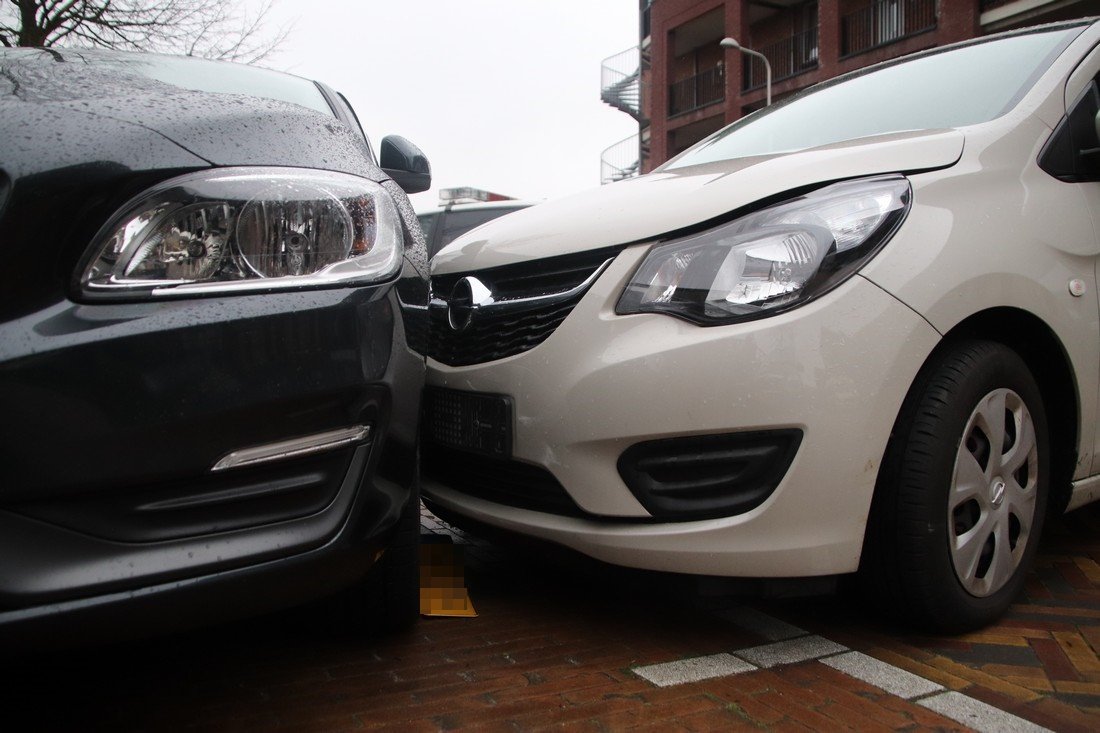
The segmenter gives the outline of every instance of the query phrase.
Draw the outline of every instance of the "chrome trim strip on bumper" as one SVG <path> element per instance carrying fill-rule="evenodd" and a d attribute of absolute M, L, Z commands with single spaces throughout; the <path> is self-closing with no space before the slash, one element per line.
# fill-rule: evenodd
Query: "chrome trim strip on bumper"
<path fill-rule="evenodd" d="M 490 294 L 483 301 L 476 304 L 477 309 L 495 313 L 503 311 L 522 310 L 548 306 L 567 301 L 581 294 L 589 288 L 609 266 L 616 257 L 610 257 L 601 264 L 581 283 L 567 290 L 544 295 L 506 299 L 496 300 Z M 433 294 L 428 308 L 449 308 L 449 300 L 437 297 Z"/>
<path fill-rule="evenodd" d="M 364 425 L 349 427 L 242 449 L 228 453 L 211 468 L 212 473 L 232 468 L 274 461 L 316 453 L 359 442 L 369 437 L 371 427 Z"/>

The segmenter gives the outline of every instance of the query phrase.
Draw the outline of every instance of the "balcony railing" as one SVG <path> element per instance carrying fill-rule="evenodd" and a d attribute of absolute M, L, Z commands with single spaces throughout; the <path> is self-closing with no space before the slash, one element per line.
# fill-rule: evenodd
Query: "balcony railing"
<path fill-rule="evenodd" d="M 808 30 L 764 47 L 758 50 L 768 59 L 772 69 L 772 81 L 776 82 L 818 67 L 818 36 L 817 27 Z M 766 79 L 765 65 L 762 60 L 754 56 L 744 55 L 742 91 L 764 86 Z"/>
<path fill-rule="evenodd" d="M 642 108 L 642 98 L 644 86 L 641 80 L 642 58 L 640 48 L 636 46 L 603 60 L 601 72 L 601 99 L 613 107 L 627 113 L 637 120 L 642 121 L 644 116 Z"/>
<path fill-rule="evenodd" d="M 858 53 L 902 39 L 935 28 L 937 23 L 936 10 L 936 0 L 879 0 L 842 18 L 841 27 L 841 57 Z"/>
<path fill-rule="evenodd" d="M 640 134 L 635 134 L 605 149 L 601 156 L 601 183 L 606 184 L 633 177 L 638 175 L 641 167 Z"/>
<path fill-rule="evenodd" d="M 675 115 L 691 111 L 710 104 L 724 100 L 725 96 L 724 70 L 722 66 L 717 66 L 683 80 L 669 85 L 669 116 Z"/>

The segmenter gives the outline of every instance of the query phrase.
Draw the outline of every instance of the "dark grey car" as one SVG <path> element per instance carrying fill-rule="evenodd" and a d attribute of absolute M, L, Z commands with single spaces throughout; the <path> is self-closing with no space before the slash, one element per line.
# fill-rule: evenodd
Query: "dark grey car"
<path fill-rule="evenodd" d="M 391 626 L 415 619 L 418 518 L 416 435 L 424 362 L 419 344 L 427 298 L 425 242 L 405 193 L 427 189 L 431 174 L 422 153 L 402 138 L 383 139 L 378 161 L 346 100 L 322 84 L 266 70 L 188 58 L 73 50 L 23 49 L 0 51 L 0 458 L 0 646 L 48 634 L 69 638 L 133 633 L 243 615 L 301 601 L 368 581 L 364 601 L 377 612 L 368 623 Z"/>

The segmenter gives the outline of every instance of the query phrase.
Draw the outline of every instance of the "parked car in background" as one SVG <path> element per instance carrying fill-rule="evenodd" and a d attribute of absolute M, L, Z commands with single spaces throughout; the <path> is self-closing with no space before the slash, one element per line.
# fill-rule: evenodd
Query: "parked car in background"
<path fill-rule="evenodd" d="M 1082 21 L 1029 29 L 934 50 L 836 78 L 728 126 L 646 176 L 541 205 L 487 225 L 434 258 L 424 458 L 424 499 L 441 517 L 555 541 L 606 561 L 636 567 L 705 575 L 786 578 L 856 573 L 891 612 L 922 626 L 955 631 L 978 627 L 1003 613 L 1022 586 L 1046 516 L 1100 498 L 1100 435 L 1097 410 L 1100 319 L 1096 277 L 1100 199 L 1100 24 Z"/>
<path fill-rule="evenodd" d="M 532 206 L 533 202 L 523 201 L 478 189 L 465 187 L 440 190 L 441 206 L 418 214 L 418 218 L 427 242 L 429 258 L 460 236 L 487 222 L 508 214 Z"/>
<path fill-rule="evenodd" d="M 64 49 L 7 49 L 0 56 L 0 364 L 0 647 L 48 635 L 61 642 L 170 628 L 259 612 L 358 585 L 363 591 L 363 628 L 399 626 L 417 617 L 418 492 L 415 462 L 423 357 L 410 348 L 405 333 L 422 332 L 427 290 L 424 242 L 406 193 L 427 189 L 431 172 L 422 153 L 402 138 L 385 138 L 378 160 L 346 100 L 322 83 L 261 69 L 192 58 Z"/>

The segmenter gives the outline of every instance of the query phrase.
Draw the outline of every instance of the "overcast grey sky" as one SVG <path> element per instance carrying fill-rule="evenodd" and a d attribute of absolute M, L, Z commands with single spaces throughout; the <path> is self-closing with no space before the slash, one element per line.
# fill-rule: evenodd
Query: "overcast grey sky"
<path fill-rule="evenodd" d="M 599 185 L 601 150 L 638 131 L 636 121 L 599 101 L 601 60 L 638 43 L 638 0 L 278 0 L 271 16 L 272 27 L 293 20 L 291 36 L 265 65 L 323 81 L 347 95 L 375 146 L 385 134 L 402 134 L 424 150 L 433 168 L 433 190 L 412 197 L 418 209 L 435 205 L 438 187 L 475 186 L 523 198 L 550 198 Z"/>

